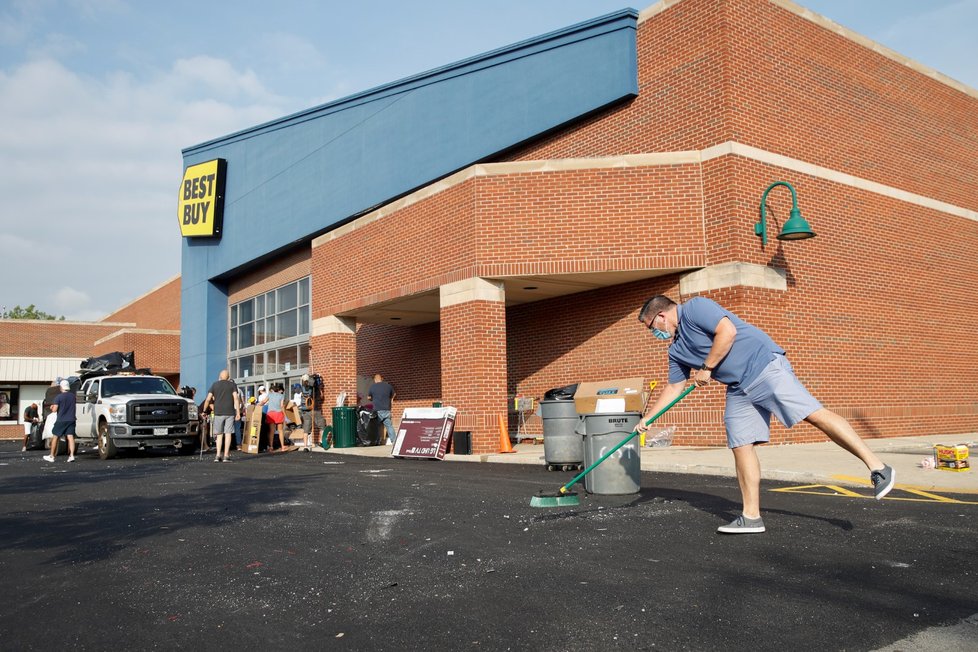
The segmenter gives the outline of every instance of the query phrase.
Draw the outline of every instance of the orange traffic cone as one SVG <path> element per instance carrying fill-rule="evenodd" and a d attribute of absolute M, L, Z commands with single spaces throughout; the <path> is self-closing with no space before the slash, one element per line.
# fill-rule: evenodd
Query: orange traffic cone
<path fill-rule="evenodd" d="M 500 453 L 512 453 L 516 452 L 513 448 L 511 444 L 507 426 L 506 417 L 500 414 L 498 418 L 500 433 Z"/>

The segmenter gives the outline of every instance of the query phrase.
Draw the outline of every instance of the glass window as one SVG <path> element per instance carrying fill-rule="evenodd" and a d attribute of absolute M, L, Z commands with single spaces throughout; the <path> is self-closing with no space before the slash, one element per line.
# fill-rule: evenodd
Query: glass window
<path fill-rule="evenodd" d="M 254 356 L 244 356 L 239 358 L 238 359 L 238 372 L 240 377 L 246 377 L 254 375 Z"/>
<path fill-rule="evenodd" d="M 253 310 L 254 309 L 253 300 L 250 299 L 239 304 L 239 317 L 240 323 L 245 323 L 253 321 L 254 317 Z"/>
<path fill-rule="evenodd" d="M 279 314 L 277 318 L 277 332 L 279 339 L 282 339 L 298 335 L 297 326 L 297 312 L 295 309 Z"/>
<path fill-rule="evenodd" d="M 298 368 L 298 362 L 297 347 L 293 346 L 291 347 L 283 348 L 277 350 L 278 357 L 279 371 L 285 371 L 285 365 L 290 364 L 289 371 Z"/>
<path fill-rule="evenodd" d="M 277 305 L 278 311 L 283 312 L 295 308 L 297 305 L 297 289 L 296 284 L 291 284 L 277 290 Z"/>
<path fill-rule="evenodd" d="M 254 346 L 254 323 L 249 323 L 239 326 L 239 348 L 246 348 Z"/>
<path fill-rule="evenodd" d="M 309 352 L 308 339 L 311 329 L 311 279 L 306 277 L 230 306 L 229 349 L 228 369 L 232 376 L 242 387 L 281 381 L 280 376 L 288 365 L 290 371 L 304 372 L 309 364 Z M 296 345 L 276 348 L 275 343 L 284 339 L 291 339 Z M 255 355 L 242 356 L 233 354 L 249 348 Z M 267 374 L 277 374 L 269 379 Z"/>

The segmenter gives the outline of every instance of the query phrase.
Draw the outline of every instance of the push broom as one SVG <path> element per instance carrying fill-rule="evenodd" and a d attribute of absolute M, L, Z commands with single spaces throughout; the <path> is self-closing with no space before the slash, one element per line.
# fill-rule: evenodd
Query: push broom
<path fill-rule="evenodd" d="M 576 493 L 570 493 L 569 489 L 638 434 L 638 430 L 633 430 L 628 436 L 571 480 L 560 488 L 557 493 L 547 494 L 542 492 L 531 498 L 530 507 L 553 507 L 576 506 L 580 504 L 579 497 Z M 692 391 L 697 386 L 693 384 L 688 387 L 676 398 L 645 422 L 645 426 L 650 425 Z"/>

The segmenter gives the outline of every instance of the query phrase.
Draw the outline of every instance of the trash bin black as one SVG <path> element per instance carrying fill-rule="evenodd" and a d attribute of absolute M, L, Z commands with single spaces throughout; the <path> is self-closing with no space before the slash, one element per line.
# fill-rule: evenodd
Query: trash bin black
<path fill-rule="evenodd" d="M 453 441 L 453 454 L 466 455 L 471 454 L 471 431 L 454 431 L 452 435 Z"/>
<path fill-rule="evenodd" d="M 354 407 L 344 407 L 332 407 L 333 427 L 333 443 L 336 448 L 341 448 L 354 447 L 356 444 L 356 411 Z"/>
<path fill-rule="evenodd" d="M 376 411 L 369 410 L 364 408 L 357 408 L 357 445 L 362 446 L 374 446 L 379 445 L 383 428 Z"/>

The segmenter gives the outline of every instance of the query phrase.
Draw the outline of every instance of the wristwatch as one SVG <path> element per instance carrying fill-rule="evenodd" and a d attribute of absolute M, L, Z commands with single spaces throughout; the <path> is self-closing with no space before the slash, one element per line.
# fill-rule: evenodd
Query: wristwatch
<path fill-rule="evenodd" d="M 711 374 L 714 369 L 714 367 L 710 367 L 705 364 L 701 365 L 700 370 L 705 370 L 711 372 Z"/>

